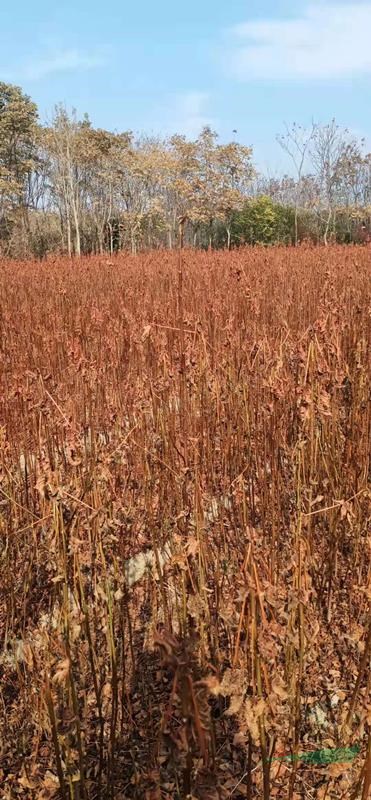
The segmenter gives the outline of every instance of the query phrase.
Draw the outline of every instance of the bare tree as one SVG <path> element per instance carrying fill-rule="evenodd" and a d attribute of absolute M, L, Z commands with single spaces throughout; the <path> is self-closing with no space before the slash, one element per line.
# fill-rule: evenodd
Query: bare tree
<path fill-rule="evenodd" d="M 45 141 L 50 159 L 49 166 L 49 173 L 51 188 L 55 196 L 58 205 L 63 215 L 66 230 L 68 255 L 72 255 L 72 230 L 74 234 L 74 254 L 79 257 L 81 253 L 80 212 L 80 194 L 78 154 L 80 124 L 74 112 L 71 117 L 63 106 L 57 106 L 55 112 L 51 126 L 45 130 Z"/>
<path fill-rule="evenodd" d="M 310 145 L 315 135 L 317 126 L 312 122 L 311 128 L 305 128 L 295 123 L 290 127 L 286 125 L 286 133 L 277 136 L 277 140 L 281 147 L 289 156 L 295 168 L 296 174 L 296 182 L 294 192 L 294 203 L 295 215 L 294 219 L 295 231 L 295 245 L 298 245 L 298 226 L 299 204 L 301 192 L 301 185 L 308 153 Z"/>
<path fill-rule="evenodd" d="M 344 189 L 348 190 L 351 177 L 361 156 L 360 146 L 356 139 L 350 136 L 347 129 L 341 129 L 334 119 L 329 123 L 325 125 L 317 125 L 312 138 L 310 150 L 311 161 L 315 170 L 320 189 L 319 205 L 324 208 L 325 218 L 325 225 L 323 237 L 326 246 L 328 242 L 331 220 L 335 226 L 336 207 L 344 200 Z"/>

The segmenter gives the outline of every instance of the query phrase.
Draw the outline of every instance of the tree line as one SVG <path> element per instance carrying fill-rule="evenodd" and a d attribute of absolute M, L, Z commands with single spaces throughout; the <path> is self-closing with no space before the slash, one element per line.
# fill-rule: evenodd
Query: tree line
<path fill-rule="evenodd" d="M 129 131 L 119 133 L 93 127 L 87 115 L 81 119 L 61 106 L 56 107 L 50 122 L 41 125 L 35 103 L 17 86 L 0 83 L 0 254 L 19 258 L 42 257 L 54 252 L 78 256 L 83 253 L 113 253 L 126 248 L 134 253 L 143 248 L 176 247 L 179 242 L 179 223 L 181 219 L 185 244 L 197 247 L 230 247 L 242 244 L 297 244 L 303 240 L 352 242 L 368 240 L 371 220 L 371 155 L 364 152 L 364 144 L 332 121 L 324 125 L 313 124 L 308 130 L 294 124 L 277 139 L 292 162 L 292 174 L 273 179 L 259 174 L 253 165 L 253 149 L 235 142 L 220 144 L 216 133 L 206 126 L 192 142 L 180 134 L 167 138 L 135 136 Z"/>

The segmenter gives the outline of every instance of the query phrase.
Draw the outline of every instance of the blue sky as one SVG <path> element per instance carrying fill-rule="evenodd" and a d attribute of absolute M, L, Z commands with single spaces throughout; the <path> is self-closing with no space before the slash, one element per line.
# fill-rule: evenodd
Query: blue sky
<path fill-rule="evenodd" d="M 204 124 L 211 124 L 225 141 L 233 138 L 232 129 L 237 129 L 237 140 L 253 145 L 258 166 L 274 175 L 283 165 L 283 157 L 274 138 L 286 122 L 310 123 L 312 118 L 323 123 L 332 117 L 371 144 L 371 0 L 341 2 L 322 0 L 193 0 L 177 3 L 166 0 L 130 0 L 61 0 L 60 4 L 47 0 L 18 0 L 16 7 L 4 0 L 0 8 L 0 80 L 19 83 L 38 104 L 41 117 L 50 116 L 55 103 L 60 101 L 82 113 L 87 111 L 95 125 L 115 130 L 168 134 L 176 131 L 193 137 Z"/>

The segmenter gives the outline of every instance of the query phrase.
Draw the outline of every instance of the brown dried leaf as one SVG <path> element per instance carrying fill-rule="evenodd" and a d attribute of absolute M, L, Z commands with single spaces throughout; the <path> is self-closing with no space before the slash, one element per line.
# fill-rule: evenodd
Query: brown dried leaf
<path fill-rule="evenodd" d="M 70 661 L 68 657 L 62 661 L 58 663 L 56 671 L 52 679 L 52 683 L 59 685 L 65 684 L 68 680 L 70 669 Z"/>

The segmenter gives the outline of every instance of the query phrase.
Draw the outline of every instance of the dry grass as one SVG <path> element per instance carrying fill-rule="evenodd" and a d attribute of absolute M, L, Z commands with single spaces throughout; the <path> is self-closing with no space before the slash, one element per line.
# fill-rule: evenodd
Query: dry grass
<path fill-rule="evenodd" d="M 186 798 L 366 799 L 370 783 L 370 533 L 368 528 L 370 429 L 369 379 L 370 327 L 370 254 L 367 248 L 334 248 L 199 254 L 185 251 L 180 271 L 177 254 L 160 253 L 106 260 L 0 265 L 0 552 L 1 574 L 0 615 L 0 769 L 1 797 L 76 800 Z M 352 763 L 321 766 L 272 760 L 272 756 L 354 744 L 360 744 L 360 754 Z"/>

